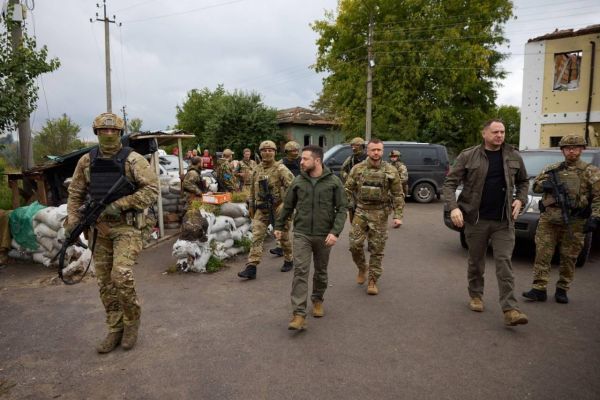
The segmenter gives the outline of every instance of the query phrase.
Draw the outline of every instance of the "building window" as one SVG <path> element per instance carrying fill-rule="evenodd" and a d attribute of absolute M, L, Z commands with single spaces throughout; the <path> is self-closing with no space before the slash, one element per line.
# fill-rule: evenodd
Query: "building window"
<path fill-rule="evenodd" d="M 319 146 L 322 148 L 326 148 L 327 146 L 327 140 L 326 136 L 322 135 L 320 136 L 319 137 Z"/>
<path fill-rule="evenodd" d="M 581 68 L 582 51 L 574 51 L 572 52 L 554 54 L 554 73 L 553 90 L 573 90 L 578 88 L 579 84 Z"/>
<path fill-rule="evenodd" d="M 307 146 L 311 144 L 311 135 L 304 135 L 304 146 Z"/>
<path fill-rule="evenodd" d="M 562 138 L 562 136 L 551 136 L 550 139 L 550 147 L 559 147 L 559 143 Z"/>

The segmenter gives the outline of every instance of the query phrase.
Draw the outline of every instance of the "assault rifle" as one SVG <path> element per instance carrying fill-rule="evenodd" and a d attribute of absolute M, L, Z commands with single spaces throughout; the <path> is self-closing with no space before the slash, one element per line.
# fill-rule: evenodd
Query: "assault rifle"
<path fill-rule="evenodd" d="M 87 272 L 91 264 L 91 260 L 80 279 L 76 281 L 67 281 L 63 276 L 64 263 L 67 249 L 72 245 L 76 245 L 85 249 L 89 248 L 80 239 L 80 235 L 86 230 L 96 223 L 97 220 L 108 205 L 114 201 L 121 197 L 120 193 L 135 190 L 135 185 L 123 174 L 112 186 L 102 199 L 98 201 L 92 200 L 88 201 L 82 208 L 79 222 L 65 239 L 61 248 L 57 254 L 53 257 L 52 262 L 58 257 L 59 261 L 58 268 L 58 276 L 65 284 L 72 285 L 80 282 Z M 97 236 L 97 232 L 95 229 L 92 245 L 92 253 L 93 253 Z"/>
<path fill-rule="evenodd" d="M 570 221 L 570 214 L 572 207 L 569 196 L 568 190 L 564 184 L 560 182 L 557 173 L 557 169 L 553 169 L 547 172 L 549 179 L 543 182 L 542 186 L 544 190 L 551 194 L 555 201 L 555 203 L 561 210 L 562 219 L 565 225 L 570 229 L 569 223 Z M 545 209 L 545 204 L 543 208 Z"/>
<path fill-rule="evenodd" d="M 269 188 L 268 183 L 268 179 L 265 178 L 258 181 L 259 185 L 260 191 L 263 195 L 262 199 L 267 205 L 269 213 L 269 221 L 273 229 L 275 228 L 274 200 L 274 198 Z"/>

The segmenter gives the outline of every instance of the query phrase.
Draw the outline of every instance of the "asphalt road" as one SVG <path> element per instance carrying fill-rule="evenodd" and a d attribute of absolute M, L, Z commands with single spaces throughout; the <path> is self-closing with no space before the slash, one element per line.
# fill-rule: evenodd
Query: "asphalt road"
<path fill-rule="evenodd" d="M 144 251 L 134 272 L 143 309 L 141 335 L 136 349 L 128 352 L 119 349 L 102 357 L 94 352 L 95 343 L 105 335 L 101 305 L 94 280 L 70 287 L 47 283 L 54 273 L 36 265 L 13 265 L 0 270 L 0 398 L 29 399 L 484 399 L 600 399 L 600 246 L 596 243 L 590 263 L 577 271 L 568 306 L 553 302 L 520 304 L 530 319 L 529 325 L 505 328 L 499 306 L 495 273 L 489 258 L 484 313 L 474 313 L 467 308 L 466 252 L 460 247 L 457 234 L 443 226 L 440 202 L 426 205 L 408 203 L 403 228 L 390 232 L 379 296 L 367 296 L 365 287 L 354 284 L 356 271 L 348 250 L 347 229 L 331 254 L 330 283 L 325 302 L 326 317 L 317 320 L 309 316 L 307 330 L 299 332 L 286 330 L 291 313 L 289 298 L 292 274 L 278 271 L 283 260 L 266 254 L 255 281 L 241 282 L 235 275 L 245 260 L 237 259 L 229 268 L 214 274 L 162 274 L 174 262 L 170 254 L 171 241 Z M 528 289 L 531 279 L 532 251 L 518 251 L 514 258 L 517 294 Z M 557 268 L 551 274 L 556 281 Z"/>

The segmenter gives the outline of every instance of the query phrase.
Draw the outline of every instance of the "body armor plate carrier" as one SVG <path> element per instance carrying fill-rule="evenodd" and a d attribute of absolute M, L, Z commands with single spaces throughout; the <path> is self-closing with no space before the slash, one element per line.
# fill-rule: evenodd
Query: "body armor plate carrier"
<path fill-rule="evenodd" d="M 125 175 L 125 167 L 126 159 L 133 150 L 131 147 L 123 147 L 113 158 L 101 158 L 98 156 L 99 148 L 95 148 L 90 151 L 90 183 L 88 191 L 91 199 L 98 201 L 102 199 L 104 195 L 108 192 L 115 182 L 123 175 Z M 135 191 L 131 185 L 128 188 L 116 194 L 112 201 L 134 193 Z"/>

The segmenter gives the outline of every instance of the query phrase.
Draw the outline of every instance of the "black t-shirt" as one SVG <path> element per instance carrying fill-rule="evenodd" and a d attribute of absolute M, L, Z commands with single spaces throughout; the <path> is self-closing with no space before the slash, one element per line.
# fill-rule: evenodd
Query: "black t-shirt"
<path fill-rule="evenodd" d="M 479 219 L 502 220 L 504 217 L 504 210 L 506 199 L 506 184 L 501 150 L 495 151 L 485 150 L 489 163 L 488 170 L 485 181 L 479 211 Z"/>

